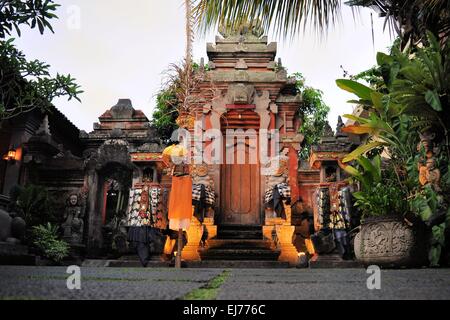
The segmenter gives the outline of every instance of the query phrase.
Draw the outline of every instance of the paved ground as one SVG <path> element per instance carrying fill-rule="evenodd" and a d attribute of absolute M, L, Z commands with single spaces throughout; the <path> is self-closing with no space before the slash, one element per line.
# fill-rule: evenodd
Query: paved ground
<path fill-rule="evenodd" d="M 369 290 L 366 285 L 368 274 L 362 269 L 231 269 L 227 271 L 223 269 L 184 269 L 180 270 L 164 268 L 81 268 L 81 290 L 68 290 L 66 284 L 67 275 L 65 267 L 34 267 L 0 266 L 0 299 L 180 299 L 198 289 L 207 287 L 219 277 L 224 280 L 214 294 L 217 299 L 248 299 L 252 300 L 265 299 L 399 299 L 450 299 L 450 269 L 386 270 L 381 271 L 381 290 Z"/>

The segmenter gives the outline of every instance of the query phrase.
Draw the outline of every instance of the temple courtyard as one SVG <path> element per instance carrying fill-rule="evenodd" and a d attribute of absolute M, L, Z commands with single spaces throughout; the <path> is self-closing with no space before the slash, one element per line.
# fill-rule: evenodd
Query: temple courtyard
<path fill-rule="evenodd" d="M 69 275 L 66 267 L 50 267 L 0 266 L 0 299 L 79 299 L 83 300 L 96 299 L 151 299 L 178 300 L 182 299 L 253 300 L 273 299 L 279 300 L 333 299 L 450 299 L 450 269 L 435 269 L 381 270 L 380 289 L 368 289 L 367 280 L 370 276 L 364 268 L 356 269 L 233 269 L 211 268 L 207 269 L 141 268 L 81 267 L 80 289 L 68 289 L 67 284 Z"/>

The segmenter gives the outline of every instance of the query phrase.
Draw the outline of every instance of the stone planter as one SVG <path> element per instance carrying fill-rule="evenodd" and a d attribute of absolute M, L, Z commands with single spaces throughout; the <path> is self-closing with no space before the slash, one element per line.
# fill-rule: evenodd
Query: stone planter
<path fill-rule="evenodd" d="M 424 229 L 419 225 L 410 226 L 404 222 L 403 218 L 399 216 L 393 216 L 391 217 L 372 217 L 364 220 L 361 225 L 361 229 L 354 239 L 354 249 L 357 260 L 365 265 L 377 265 L 381 267 L 390 267 L 394 268 L 403 267 L 415 267 L 422 266 L 427 264 L 427 257 L 426 238 Z"/>

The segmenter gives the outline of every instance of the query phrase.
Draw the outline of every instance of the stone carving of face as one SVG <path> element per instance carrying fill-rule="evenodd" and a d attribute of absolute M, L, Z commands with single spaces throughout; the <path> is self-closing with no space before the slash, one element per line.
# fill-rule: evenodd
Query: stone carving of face
<path fill-rule="evenodd" d="M 72 194 L 69 198 L 69 201 L 70 205 L 75 206 L 78 202 L 78 196 L 73 194 L 73 196 Z"/>

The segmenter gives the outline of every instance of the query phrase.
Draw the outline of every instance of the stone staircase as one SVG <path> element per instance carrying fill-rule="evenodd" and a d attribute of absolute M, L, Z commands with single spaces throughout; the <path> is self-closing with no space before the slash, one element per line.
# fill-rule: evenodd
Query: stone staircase
<path fill-rule="evenodd" d="M 290 268 L 289 263 L 277 261 L 281 251 L 272 248 L 271 241 L 263 239 L 262 226 L 223 225 L 218 227 L 218 232 L 216 237 L 207 241 L 207 246 L 198 250 L 202 261 L 182 261 L 182 267 L 189 268 Z M 110 260 L 85 260 L 83 266 L 98 267 L 142 267 L 136 255 L 127 255 L 118 259 Z M 174 261 L 162 261 L 159 256 L 153 256 L 147 267 L 174 267 Z"/>
<path fill-rule="evenodd" d="M 210 239 L 207 243 L 207 247 L 201 249 L 200 254 L 202 261 L 197 265 L 207 267 L 225 267 L 248 268 L 272 268 L 289 267 L 288 263 L 281 262 L 277 261 L 280 254 L 279 250 L 275 250 L 271 245 L 271 241 L 263 239 L 262 228 L 261 226 L 222 225 L 218 227 L 218 233 L 216 239 Z M 190 261 L 188 264 L 194 266 Z"/>

